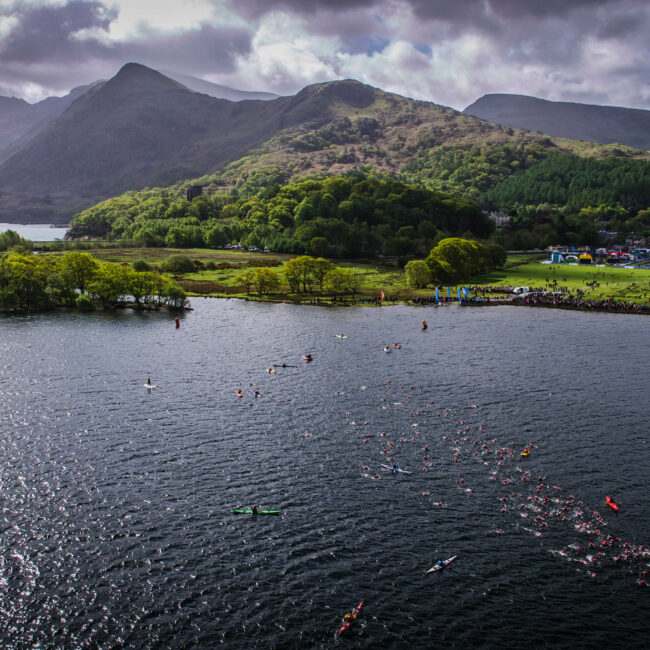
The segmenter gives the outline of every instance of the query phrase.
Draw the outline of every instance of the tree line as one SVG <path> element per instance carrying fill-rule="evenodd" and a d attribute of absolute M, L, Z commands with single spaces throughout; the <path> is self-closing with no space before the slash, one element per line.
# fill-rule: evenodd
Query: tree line
<path fill-rule="evenodd" d="M 246 196 L 223 192 L 200 196 L 189 202 L 172 190 L 159 188 L 140 192 L 130 192 L 83 211 L 73 218 L 70 236 L 120 239 L 145 246 L 192 247 L 220 248 L 233 242 L 270 251 L 340 258 L 374 257 L 378 255 L 399 256 L 426 254 L 435 240 L 448 235 L 468 233 L 477 237 L 487 237 L 494 227 L 473 201 L 364 172 L 352 172 L 341 176 L 313 177 L 282 185 L 272 184 Z"/>
<path fill-rule="evenodd" d="M 127 303 L 135 309 L 157 310 L 161 308 L 182 309 L 187 303 L 186 294 L 174 281 L 152 270 L 138 271 L 126 265 L 99 262 L 87 253 L 70 252 L 60 256 L 26 254 L 13 250 L 0 255 L 0 311 L 9 312 L 39 311 L 62 307 L 73 307 L 87 311 L 100 307 L 113 308 Z"/>

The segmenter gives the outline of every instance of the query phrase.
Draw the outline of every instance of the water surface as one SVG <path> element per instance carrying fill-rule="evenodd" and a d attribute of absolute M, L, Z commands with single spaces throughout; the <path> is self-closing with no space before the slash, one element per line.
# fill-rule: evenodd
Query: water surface
<path fill-rule="evenodd" d="M 0 643 L 5 647 L 214 647 L 244 648 L 415 647 L 505 647 L 640 648 L 646 646 L 649 591 L 641 582 L 650 558 L 636 557 L 650 543 L 648 473 L 648 318 L 507 307 L 465 308 L 324 308 L 194 299 L 178 330 L 168 314 L 63 314 L 0 319 L 0 486 Z M 342 615 L 364 599 L 364 613 L 345 641 L 333 638 Z M 281 517 L 234 516 L 232 508 L 254 504 L 282 510 Z M 425 576 L 434 559 L 459 555 L 453 569 Z M 605 511 L 604 496 L 613 495 L 622 507 L 618 515 Z M 414 472 L 395 476 L 380 466 L 391 461 Z M 518 456 L 526 445 L 533 445 L 529 459 Z M 392 342 L 402 346 L 388 354 L 381 349 Z M 156 388 L 148 392 L 144 385 L 149 375 Z M 314 362 L 300 360 L 309 351 Z"/>
<path fill-rule="evenodd" d="M 64 227 L 55 227 L 48 224 L 22 224 L 0 223 L 0 233 L 10 230 L 16 232 L 22 237 L 31 241 L 38 242 L 50 242 L 59 239 L 63 239 L 68 229 Z"/>

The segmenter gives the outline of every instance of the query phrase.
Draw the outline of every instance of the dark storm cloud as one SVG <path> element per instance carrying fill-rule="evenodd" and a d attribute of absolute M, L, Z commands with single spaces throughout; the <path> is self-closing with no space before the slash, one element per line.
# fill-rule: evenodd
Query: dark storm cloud
<path fill-rule="evenodd" d="M 250 51 L 250 35 L 247 30 L 230 28 L 222 29 L 206 25 L 174 34 L 161 34 L 145 28 L 133 39 L 120 41 L 100 40 L 84 30 L 102 30 L 108 33 L 111 24 L 119 14 L 100 2 L 86 2 L 79 0 L 72 0 L 65 5 L 18 8 L 2 12 L 11 16 L 17 21 L 0 43 L 0 94 L 22 93 L 20 89 L 27 84 L 41 86 L 55 92 L 66 92 L 73 86 L 113 76 L 126 61 L 136 61 L 155 68 L 164 67 L 190 74 L 228 73 L 234 71 L 237 57 Z"/>
<path fill-rule="evenodd" d="M 73 0 L 64 6 L 50 6 L 18 10 L 13 14 L 19 21 L 0 45 L 0 63 L 11 64 L 21 63 L 26 64 L 47 63 L 49 68 L 53 62 L 70 62 L 81 63 L 89 59 L 94 59 L 120 63 L 126 60 L 146 60 L 151 63 L 160 62 L 165 65 L 176 64 L 176 70 L 188 64 L 212 71 L 229 71 L 233 69 L 233 57 L 248 52 L 250 48 L 250 36 L 247 31 L 239 29 L 220 29 L 205 25 L 193 30 L 167 36 L 150 31 L 132 40 L 109 43 L 90 37 L 80 39 L 74 38 L 80 31 L 92 28 L 108 31 L 111 22 L 117 18 L 117 13 L 98 2 L 87 2 Z"/>
<path fill-rule="evenodd" d="M 335 13 L 352 9 L 368 8 L 385 3 L 377 0 L 228 0 L 231 8 L 238 13 L 250 17 L 258 17 L 271 11 L 282 10 L 299 14 L 312 14 L 323 10 Z"/>
<path fill-rule="evenodd" d="M 229 0 L 231 8 L 241 15 L 257 18 L 272 11 L 282 10 L 304 16 L 329 13 L 334 16 L 356 10 L 372 9 L 379 14 L 391 14 L 401 7 L 409 7 L 418 18 L 424 21 L 441 22 L 460 30 L 469 28 L 488 33 L 507 31 L 513 24 L 555 19 L 567 19 L 578 15 L 605 9 L 614 12 L 626 8 L 642 15 L 648 0 Z M 618 22 L 618 30 L 635 29 L 633 19 L 629 18 Z M 572 26 L 579 30 L 582 22 L 578 18 Z"/>
<path fill-rule="evenodd" d="M 51 61 L 71 60 L 88 48 L 95 51 L 101 49 L 96 41 L 78 41 L 73 38 L 80 31 L 91 28 L 107 31 L 116 14 L 98 2 L 86 2 L 74 0 L 66 5 L 27 8 L 15 10 L 14 16 L 19 21 L 3 41 L 0 52 L 0 62 L 11 62 L 30 63 L 47 59 Z"/>
<path fill-rule="evenodd" d="M 222 72 L 230 72 L 235 69 L 235 58 L 250 51 L 250 35 L 242 30 L 232 29 L 220 29 L 204 25 L 198 29 L 173 36 L 145 38 L 116 45 L 113 52 L 113 59 L 121 61 L 134 60 L 156 67 L 166 67 L 176 71 L 194 74 Z"/>

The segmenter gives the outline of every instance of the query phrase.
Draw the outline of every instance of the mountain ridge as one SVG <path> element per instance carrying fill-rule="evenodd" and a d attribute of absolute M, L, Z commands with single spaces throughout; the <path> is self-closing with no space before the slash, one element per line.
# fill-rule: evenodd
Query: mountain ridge
<path fill-rule="evenodd" d="M 549 135 L 605 144 L 619 143 L 639 149 L 650 149 L 650 111 L 614 106 L 604 106 L 571 102 L 559 102 L 523 95 L 495 93 L 485 95 L 464 109 L 464 113 L 495 123 L 510 127 L 542 132 Z"/>
<path fill-rule="evenodd" d="M 609 148 L 543 136 L 490 123 L 441 105 L 401 97 L 351 79 L 312 84 L 295 95 L 266 101 L 250 99 L 235 102 L 208 96 L 141 64 L 128 63 L 113 78 L 93 85 L 71 101 L 64 111 L 23 142 L 0 165 L 0 218 L 9 221 L 59 221 L 70 219 L 75 212 L 122 192 L 156 186 L 182 185 L 209 177 L 208 183 L 234 187 L 244 178 L 274 167 L 279 178 L 308 173 L 336 174 L 366 166 L 385 174 L 403 174 L 406 180 L 446 191 L 459 191 L 471 199 L 495 181 L 481 171 L 484 187 L 476 186 L 463 161 L 490 147 L 504 160 L 497 177 L 531 164 L 551 151 L 591 156 L 636 156 L 642 153 L 618 147 Z M 440 168 L 439 156 L 460 160 L 460 169 Z"/>

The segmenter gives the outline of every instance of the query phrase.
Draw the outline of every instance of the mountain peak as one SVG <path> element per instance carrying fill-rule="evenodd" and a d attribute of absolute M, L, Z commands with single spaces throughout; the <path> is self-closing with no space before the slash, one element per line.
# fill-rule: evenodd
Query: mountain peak
<path fill-rule="evenodd" d="M 126 86 L 140 86 L 148 91 L 154 90 L 171 89 L 183 89 L 189 92 L 192 92 L 180 83 L 169 78 L 157 71 L 141 64 L 133 62 L 129 62 L 122 66 L 115 76 L 107 82 L 108 85 L 121 87 Z"/>

